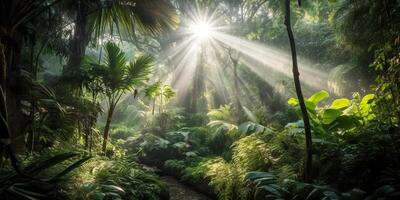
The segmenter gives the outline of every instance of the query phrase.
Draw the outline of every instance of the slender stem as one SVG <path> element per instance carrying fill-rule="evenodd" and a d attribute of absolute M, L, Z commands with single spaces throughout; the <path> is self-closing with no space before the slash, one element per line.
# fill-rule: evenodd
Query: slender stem
<path fill-rule="evenodd" d="M 285 6 L 286 10 L 285 23 L 290 43 L 291 51 L 292 55 L 293 69 L 294 82 L 297 95 L 303 118 L 304 123 L 305 135 L 306 147 L 304 177 L 303 177 L 305 182 L 312 182 L 312 141 L 311 128 L 308 114 L 304 100 L 301 87 L 299 69 L 298 71 L 297 55 L 295 42 L 294 35 L 292 30 L 290 16 L 291 18 L 290 12 L 291 14 L 290 5 L 290 0 L 285 0 Z M 298 1 L 301 6 L 300 0 L 299 1 Z"/>

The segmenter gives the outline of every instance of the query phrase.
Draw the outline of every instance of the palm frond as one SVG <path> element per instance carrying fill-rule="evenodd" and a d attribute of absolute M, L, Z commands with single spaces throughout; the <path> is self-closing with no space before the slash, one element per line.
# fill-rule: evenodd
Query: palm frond
<path fill-rule="evenodd" d="M 126 71 L 124 79 L 123 78 L 126 87 L 128 87 L 137 86 L 142 84 L 147 80 L 149 76 L 152 72 L 152 68 L 154 64 L 154 59 L 152 56 L 144 55 L 136 59 L 134 63 L 130 63 L 126 69 Z"/>
<path fill-rule="evenodd" d="M 122 87 L 123 83 L 121 80 L 123 80 L 124 74 L 124 69 L 126 66 L 126 60 L 125 53 L 114 43 L 108 42 L 105 47 L 106 52 L 105 61 L 105 65 L 108 69 L 104 72 L 108 74 L 103 74 L 103 78 L 105 79 L 104 83 L 106 83 L 109 88 L 113 89 L 117 89 L 121 87 Z"/>
<path fill-rule="evenodd" d="M 176 11 L 172 4 L 163 0 L 115 0 L 103 2 L 99 9 L 94 12 L 89 16 L 90 32 L 92 32 L 94 38 L 96 39 L 103 35 L 108 31 L 113 35 L 114 29 L 121 36 L 134 36 L 136 30 L 146 33 L 160 33 L 163 31 L 174 29 L 179 24 L 179 19 Z"/>
<path fill-rule="evenodd" d="M 161 81 L 157 81 L 157 82 L 149 86 L 145 89 L 145 93 L 146 97 L 153 98 L 158 95 L 159 95 L 161 86 Z"/>

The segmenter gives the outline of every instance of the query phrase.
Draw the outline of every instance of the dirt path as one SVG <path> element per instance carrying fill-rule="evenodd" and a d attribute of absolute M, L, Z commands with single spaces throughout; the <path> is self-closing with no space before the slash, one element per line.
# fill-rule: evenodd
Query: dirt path
<path fill-rule="evenodd" d="M 211 200 L 211 199 L 204 195 L 177 181 L 174 177 L 166 176 L 161 176 L 160 178 L 162 182 L 166 184 L 169 188 L 170 200 Z"/>

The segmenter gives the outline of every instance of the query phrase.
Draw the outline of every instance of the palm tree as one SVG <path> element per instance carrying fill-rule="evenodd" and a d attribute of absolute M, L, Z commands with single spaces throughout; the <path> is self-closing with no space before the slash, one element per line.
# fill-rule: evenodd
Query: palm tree
<path fill-rule="evenodd" d="M 125 53 L 115 44 L 110 42 L 105 45 L 105 50 L 106 54 L 104 60 L 104 64 L 100 65 L 92 63 L 93 66 L 99 69 L 102 83 L 105 93 L 104 91 L 108 104 L 108 112 L 103 137 L 103 152 L 106 151 L 107 142 L 109 134 L 110 125 L 112 120 L 113 113 L 122 96 L 128 92 L 133 90 L 142 85 L 148 78 L 152 71 L 151 69 L 154 63 L 154 59 L 150 56 L 145 55 L 139 57 L 133 62 L 129 62 L 125 56 Z"/>
<path fill-rule="evenodd" d="M 159 110 L 160 114 L 162 113 L 163 109 L 163 105 L 170 99 L 175 96 L 176 93 L 170 85 L 164 84 L 163 85 L 161 81 L 157 81 L 157 82 L 151 85 L 145 90 L 145 94 L 148 98 L 152 99 L 152 115 L 154 115 L 155 110 L 156 98 L 159 97 L 160 101 Z"/>

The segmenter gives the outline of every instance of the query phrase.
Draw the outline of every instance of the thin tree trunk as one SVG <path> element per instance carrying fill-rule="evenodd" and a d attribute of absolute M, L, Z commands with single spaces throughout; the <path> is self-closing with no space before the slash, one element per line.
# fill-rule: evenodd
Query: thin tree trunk
<path fill-rule="evenodd" d="M 300 76 L 298 68 L 297 57 L 295 42 L 293 32 L 291 26 L 291 21 L 290 19 L 291 15 L 290 4 L 290 0 L 285 0 L 285 6 L 286 10 L 285 23 L 286 26 L 291 48 L 293 67 L 293 73 L 296 92 L 303 117 L 305 133 L 306 147 L 305 161 L 304 170 L 304 178 L 303 176 L 305 182 L 312 182 L 312 141 L 311 128 L 308 114 L 304 100 L 301 87 L 300 80 Z"/>
<path fill-rule="evenodd" d="M 163 94 L 161 94 L 160 97 L 160 109 L 159 107 L 160 115 L 163 111 L 162 112 L 163 106 Z"/>
<path fill-rule="evenodd" d="M 108 141 L 109 133 L 110 125 L 112 120 L 113 110 L 114 112 L 115 105 L 112 105 L 111 103 L 108 113 L 106 123 L 103 136 L 103 144 L 102 149 L 103 153 L 106 153 L 107 139 Z"/>
<path fill-rule="evenodd" d="M 156 98 L 155 96 L 153 100 L 152 111 L 152 115 L 154 115 L 155 110 L 155 106 Z"/>
<path fill-rule="evenodd" d="M 243 118 L 242 106 L 241 102 L 239 96 L 240 98 L 239 82 L 238 71 L 237 73 L 238 67 L 238 59 L 240 58 L 236 58 L 236 59 L 231 56 L 231 59 L 233 64 L 234 70 L 233 68 L 234 76 L 234 83 L 235 93 L 237 94 L 234 94 L 236 102 L 237 111 L 237 118 L 239 123 L 243 122 L 244 116 Z"/>

